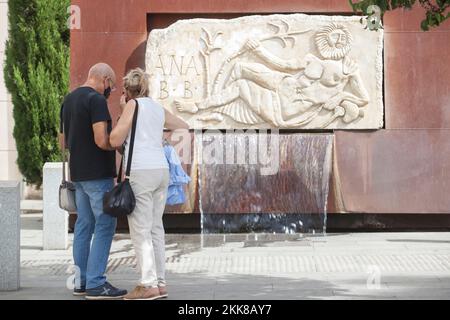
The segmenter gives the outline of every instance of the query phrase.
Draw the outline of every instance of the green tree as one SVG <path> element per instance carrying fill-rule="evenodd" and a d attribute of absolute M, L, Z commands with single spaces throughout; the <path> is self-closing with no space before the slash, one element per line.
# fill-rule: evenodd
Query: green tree
<path fill-rule="evenodd" d="M 60 161 L 60 155 L 57 137 L 59 125 L 59 111 L 62 99 L 68 90 L 69 76 L 69 49 L 70 33 L 67 26 L 69 0 L 9 0 L 9 39 L 6 45 L 6 58 L 4 70 L 4 76 L 7 89 L 11 94 L 14 107 L 13 112 L 15 123 L 13 134 L 16 142 L 18 154 L 18 167 L 27 182 L 40 186 L 42 182 L 42 169 L 45 162 Z"/>
<path fill-rule="evenodd" d="M 387 11 L 398 9 L 399 8 L 410 9 L 418 2 L 421 7 L 425 9 L 425 15 L 424 19 L 421 23 L 421 30 L 428 31 L 430 27 L 437 27 L 444 21 L 450 18 L 450 12 L 447 11 L 450 7 L 450 0 L 399 0 L 362 0 L 354 2 L 354 0 L 349 0 L 349 2 L 355 12 L 372 15 L 373 11 L 368 12 L 369 7 L 372 5 L 377 5 L 380 9 L 381 18 Z"/>

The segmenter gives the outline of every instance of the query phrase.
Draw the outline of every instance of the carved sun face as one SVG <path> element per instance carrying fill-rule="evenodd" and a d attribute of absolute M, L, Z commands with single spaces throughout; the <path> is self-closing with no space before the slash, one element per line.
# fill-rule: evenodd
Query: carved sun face
<path fill-rule="evenodd" d="M 340 49 L 344 47 L 346 45 L 347 41 L 347 37 L 345 33 L 341 30 L 336 30 L 334 31 L 328 35 L 327 39 L 330 46 Z"/>
<path fill-rule="evenodd" d="M 352 37 L 348 29 L 344 26 L 336 23 L 332 23 L 322 28 L 316 33 L 315 40 L 316 45 L 319 51 L 323 58 L 337 60 L 341 59 L 350 51 L 351 47 Z"/>

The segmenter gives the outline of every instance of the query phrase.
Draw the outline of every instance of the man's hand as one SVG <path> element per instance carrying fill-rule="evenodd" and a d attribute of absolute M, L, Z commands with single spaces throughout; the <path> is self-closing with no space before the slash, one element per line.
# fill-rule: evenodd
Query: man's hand
<path fill-rule="evenodd" d="M 260 42 L 258 40 L 252 39 L 248 39 L 244 46 L 247 50 L 252 51 L 256 49 L 260 46 Z"/>

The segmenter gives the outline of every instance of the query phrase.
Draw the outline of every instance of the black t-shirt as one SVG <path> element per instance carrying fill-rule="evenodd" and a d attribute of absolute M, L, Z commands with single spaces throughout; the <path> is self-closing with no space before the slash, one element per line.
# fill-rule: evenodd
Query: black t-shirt
<path fill-rule="evenodd" d="M 60 131 L 62 134 L 62 122 L 64 119 L 64 128 L 66 145 L 70 153 L 69 162 L 71 181 L 83 181 L 117 177 L 116 168 L 115 151 L 104 151 L 95 144 L 94 134 L 92 125 L 98 122 L 106 121 L 108 124 L 108 133 L 111 133 L 111 118 L 105 97 L 100 94 L 90 87 L 81 87 L 68 94 L 65 98 L 62 106 L 60 115 L 61 121 Z"/>

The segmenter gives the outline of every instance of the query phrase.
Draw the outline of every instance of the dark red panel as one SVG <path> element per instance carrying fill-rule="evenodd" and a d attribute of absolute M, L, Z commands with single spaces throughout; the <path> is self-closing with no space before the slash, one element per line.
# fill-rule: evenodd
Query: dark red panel
<path fill-rule="evenodd" d="M 104 62 L 110 64 L 115 71 L 118 81 L 117 85 L 118 90 L 113 93 L 109 100 L 110 110 L 115 121 L 118 114 L 119 102 L 122 84 L 122 79 L 128 70 L 138 66 L 144 67 L 145 55 L 146 34 L 134 33 L 114 33 L 110 34 L 96 33 L 72 33 L 71 38 L 71 88 L 75 88 L 85 82 L 89 70 L 92 65 L 98 62 Z"/>
<path fill-rule="evenodd" d="M 385 33 L 385 98 L 386 128 L 450 128 L 450 66 L 448 57 L 450 50 L 450 31 L 428 33 L 418 32 Z"/>
<path fill-rule="evenodd" d="M 152 1 L 132 0 L 125 1 L 121 0 L 72 0 L 72 5 L 76 5 L 79 6 L 81 15 L 81 30 L 74 30 L 74 32 L 146 32 L 146 19 L 148 3 Z"/>
<path fill-rule="evenodd" d="M 336 174 L 340 183 L 342 200 L 345 209 L 349 212 L 390 213 L 450 213 L 450 199 L 449 195 L 450 179 L 450 130 L 384 130 L 370 133 L 337 131 L 335 135 L 335 145 L 337 170 Z"/>
<path fill-rule="evenodd" d="M 425 17 L 425 10 L 420 6 L 417 3 L 411 10 L 401 9 L 394 10 L 386 13 L 384 17 L 384 27 L 386 32 L 410 32 L 412 31 L 421 32 L 420 26 L 421 22 Z M 431 28 L 427 33 L 434 32 L 439 32 L 446 31 L 450 30 L 450 21 L 443 22 L 443 24 L 436 28 Z"/>
<path fill-rule="evenodd" d="M 146 18 L 147 14 L 190 14 L 196 15 L 213 14 L 219 17 L 223 14 L 247 14 L 294 13 L 345 13 L 347 14 L 352 12 L 349 4 L 341 0 L 322 0 L 318 1 L 310 0 L 301 1 L 291 0 L 281 0 L 277 1 L 267 0 L 253 0 L 249 1 L 235 0 L 220 1 L 218 0 L 199 0 L 195 1 L 177 0 L 130 0 L 126 1 L 120 0 L 72 0 L 72 4 L 78 6 L 81 11 L 81 29 L 72 32 L 145 32 L 147 29 L 147 22 Z"/>
<path fill-rule="evenodd" d="M 305 0 L 300 1 L 294 0 L 251 0 L 247 1 L 237 0 L 229 0 L 225 1 L 215 0 L 199 0 L 195 1 L 175 0 L 158 0 L 156 1 L 147 1 L 149 12 L 166 13 L 182 12 L 191 13 L 216 13 L 225 12 L 229 13 L 236 12 L 242 13 L 249 12 L 334 12 L 351 12 L 351 8 L 346 0 Z"/>

